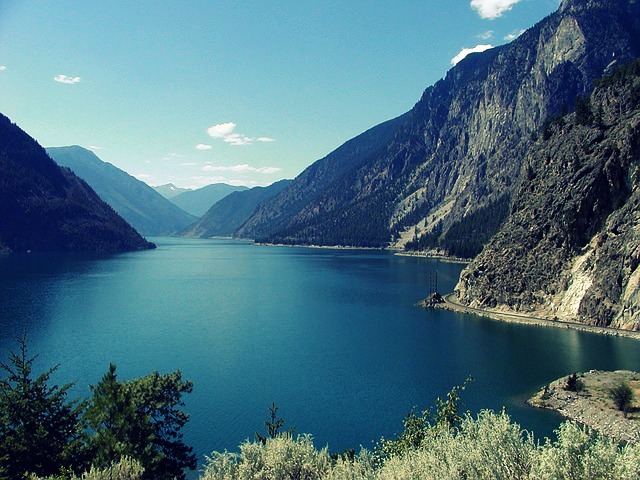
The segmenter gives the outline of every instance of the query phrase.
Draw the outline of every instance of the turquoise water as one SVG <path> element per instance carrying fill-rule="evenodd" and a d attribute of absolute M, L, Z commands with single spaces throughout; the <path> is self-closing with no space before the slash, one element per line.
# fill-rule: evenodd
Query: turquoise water
<path fill-rule="evenodd" d="M 373 446 L 376 440 L 400 431 L 402 418 L 412 407 L 426 408 L 471 374 L 476 378 L 464 393 L 465 407 L 473 411 L 505 406 L 514 419 L 540 436 L 550 435 L 560 420 L 554 414 L 525 407 L 523 401 L 529 394 L 559 376 L 590 369 L 640 369 L 640 346 L 637 341 L 566 330 L 514 325 L 443 311 L 426 311 L 413 305 L 428 294 L 430 272 L 437 270 L 440 291 L 451 291 L 463 266 L 375 251 L 264 247 L 236 241 L 157 238 L 157 250 L 110 256 L 80 255 L 26 255 L 0 258 L 0 351 L 4 358 L 26 327 L 31 354 L 39 354 L 37 371 L 59 364 L 56 382 L 76 382 L 72 395 L 89 396 L 88 385 L 97 383 L 113 361 L 121 379 L 181 369 L 185 378 L 195 381 L 194 391 L 184 399 L 191 419 L 185 430 L 185 441 L 194 447 L 200 459 L 214 450 L 236 449 L 237 445 L 263 428 L 271 401 L 278 405 L 286 427 L 295 426 L 298 433 L 312 432 L 317 446 L 329 445 L 331 451 Z"/>

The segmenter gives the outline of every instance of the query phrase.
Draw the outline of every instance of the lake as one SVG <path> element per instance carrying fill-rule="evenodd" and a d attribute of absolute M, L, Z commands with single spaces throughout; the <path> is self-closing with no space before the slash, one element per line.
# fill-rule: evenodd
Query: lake
<path fill-rule="evenodd" d="M 296 426 L 296 433 L 312 433 L 317 447 L 328 444 L 331 451 L 374 446 L 381 436 L 389 437 L 402 430 L 402 418 L 413 407 L 424 410 L 471 374 L 475 379 L 463 393 L 464 407 L 474 412 L 484 408 L 498 410 L 505 406 L 514 419 L 539 437 L 550 436 L 561 420 L 553 413 L 526 408 L 523 401 L 538 388 L 560 376 L 591 369 L 639 369 L 640 349 L 637 341 L 568 330 L 508 324 L 473 316 L 417 308 L 415 303 L 429 294 L 429 280 L 437 270 L 439 291 L 452 291 L 463 265 L 427 259 L 397 256 L 385 251 L 267 247 L 239 241 L 156 238 L 157 250 L 114 255 L 65 254 L 61 255 L 29 254 L 0 257 L 0 351 L 4 359 L 26 327 L 30 354 L 39 354 L 35 373 L 60 363 L 54 379 L 58 383 L 77 382 L 70 395 L 89 397 L 89 385 L 97 383 L 113 361 L 121 379 L 180 369 L 195 385 L 193 393 L 184 398 L 191 418 L 185 429 L 185 442 L 194 447 L 200 461 L 213 450 L 234 449 L 257 430 L 263 431 L 272 401 L 278 405 L 286 427 Z"/>

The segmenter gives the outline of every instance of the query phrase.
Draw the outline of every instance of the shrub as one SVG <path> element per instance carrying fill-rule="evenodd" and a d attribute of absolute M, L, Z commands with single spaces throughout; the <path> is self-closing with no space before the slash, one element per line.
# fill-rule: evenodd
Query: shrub
<path fill-rule="evenodd" d="M 609 393 L 611 398 L 614 402 L 616 406 L 622 413 L 626 419 L 628 410 L 632 403 L 634 399 L 634 393 L 626 382 L 622 382 L 614 387 L 610 389 Z"/>

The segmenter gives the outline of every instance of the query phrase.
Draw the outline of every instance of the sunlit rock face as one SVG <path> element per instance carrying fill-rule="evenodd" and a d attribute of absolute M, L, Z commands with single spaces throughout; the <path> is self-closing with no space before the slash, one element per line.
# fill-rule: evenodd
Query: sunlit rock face
<path fill-rule="evenodd" d="M 640 61 L 628 65 L 625 73 L 618 72 L 601 82 L 587 102 L 588 110 L 581 109 L 550 124 L 545 136 L 539 139 L 525 158 L 525 165 L 511 203 L 511 212 L 501 229 L 462 274 L 457 288 L 460 299 L 469 305 L 532 312 L 542 316 L 630 330 L 640 330 L 639 299 L 640 257 Z"/>

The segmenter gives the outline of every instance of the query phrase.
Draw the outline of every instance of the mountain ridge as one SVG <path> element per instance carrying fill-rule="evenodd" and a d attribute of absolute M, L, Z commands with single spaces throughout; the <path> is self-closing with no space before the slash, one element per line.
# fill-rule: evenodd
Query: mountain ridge
<path fill-rule="evenodd" d="M 617 63 L 630 60 L 638 55 L 638 3 L 633 0 L 573 0 L 564 2 L 559 10 L 536 24 L 511 43 L 466 57 L 448 72 L 444 78 L 426 90 L 416 105 L 385 133 L 385 139 L 338 176 L 313 176 L 319 169 L 317 162 L 295 179 L 293 184 L 270 202 L 266 202 L 236 235 L 279 243 L 357 246 L 400 247 L 408 233 L 418 236 L 428 235 L 440 221 L 444 232 L 479 209 L 490 207 L 504 195 L 512 192 L 520 172 L 521 160 L 545 120 L 573 107 L 574 98 L 589 93 L 593 81 Z M 319 162 L 330 172 L 339 161 L 338 148 Z M 313 193 L 302 198 L 296 191 Z"/>
<path fill-rule="evenodd" d="M 193 190 L 189 190 L 178 194 L 169 200 L 185 211 L 196 217 L 200 217 L 206 213 L 214 204 L 228 195 L 234 192 L 248 190 L 247 186 L 235 186 L 223 183 L 215 183 Z"/>
<path fill-rule="evenodd" d="M 194 221 L 195 217 L 184 211 L 158 193 L 151 187 L 110 163 L 103 161 L 94 152 L 78 145 L 61 147 L 50 147 L 46 149 L 48 153 L 58 164 L 70 168 L 93 188 L 100 197 L 133 226 L 144 235 L 156 236 L 173 234 L 181 230 Z"/>
<path fill-rule="evenodd" d="M 182 232 L 181 236 L 202 238 L 217 237 L 231 237 L 247 220 L 260 204 L 276 195 L 290 184 L 292 180 L 281 180 L 266 187 L 256 187 L 246 190 L 235 191 L 216 202 L 201 218 Z"/>
<path fill-rule="evenodd" d="M 116 252 L 155 248 L 154 244 L 147 241 L 106 203 L 100 199 L 93 189 L 69 169 L 57 165 L 37 142 L 5 116 L 0 113 L 0 205 L 0 250 L 7 252 L 71 251 Z"/>

